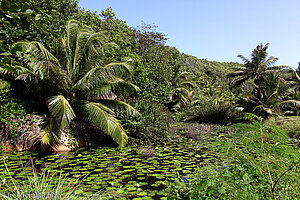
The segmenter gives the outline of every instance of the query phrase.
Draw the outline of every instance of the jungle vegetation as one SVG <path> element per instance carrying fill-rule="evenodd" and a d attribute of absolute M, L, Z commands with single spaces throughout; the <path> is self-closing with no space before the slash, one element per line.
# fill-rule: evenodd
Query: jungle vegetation
<path fill-rule="evenodd" d="M 99 190 L 102 179 L 120 178 L 120 182 L 113 182 L 120 193 L 98 194 L 94 198 L 118 199 L 120 194 L 124 198 L 132 198 L 146 197 L 147 192 L 141 191 L 142 185 L 135 185 L 138 178 L 149 180 L 149 186 L 154 188 L 149 198 L 176 199 L 219 198 L 230 199 L 275 199 L 280 198 L 295 199 L 299 193 L 299 180 L 300 92 L 300 66 L 276 66 L 278 58 L 268 55 L 269 44 L 258 43 L 249 56 L 238 55 L 242 63 L 210 61 L 180 52 L 176 47 L 167 46 L 167 36 L 157 31 L 155 25 L 143 24 L 138 27 L 129 27 L 125 21 L 118 18 L 111 8 L 106 8 L 99 13 L 87 11 L 78 6 L 78 0 L 0 0 L 0 155 L 10 146 L 19 146 L 18 150 L 53 151 L 61 144 L 70 147 L 73 160 L 54 156 L 45 158 L 48 167 L 57 170 L 60 166 L 55 162 L 65 163 L 66 169 L 60 169 L 78 178 L 82 172 L 96 169 L 101 181 L 91 181 L 85 186 L 89 189 L 93 186 Z M 33 178 L 15 188 L 5 188 L 10 192 L 26 190 L 29 192 L 41 190 L 40 183 L 48 190 L 64 191 L 64 178 L 51 176 L 54 186 L 42 184 L 50 175 L 42 174 L 40 178 L 35 170 Z M 17 182 L 9 173 L 10 167 L 14 169 L 18 163 L 3 162 L 13 185 Z M 102 186 L 114 188 L 110 181 L 102 181 Z M 157 173 L 147 165 L 161 165 Z M 177 177 L 175 173 L 184 172 L 191 177 Z M 134 184 L 127 184 L 128 177 L 135 177 Z M 5 177 L 0 184 L 0 196 L 5 184 Z M 110 177 L 106 177 L 102 170 L 114 174 Z M 178 163 L 173 164 L 173 155 L 177 155 Z M 85 156 L 90 159 L 99 158 L 92 162 L 86 160 Z M 124 148 L 99 148 L 108 146 Z M 78 195 L 68 190 L 68 195 Z M 80 147 L 86 147 L 85 151 L 80 151 Z M 186 158 L 191 158 L 192 162 L 186 162 Z M 36 162 L 45 163 L 37 158 Z M 279 126 L 283 131 L 273 126 Z M 141 159 L 146 160 L 142 165 Z"/>
<path fill-rule="evenodd" d="M 112 9 L 108 8 L 100 13 L 86 11 L 78 7 L 78 2 L 74 0 L 51 1 L 12 1 L 2 0 L 1 5 L 1 49 L 0 80 L 1 94 L 25 103 L 27 114 L 38 113 L 45 116 L 43 131 L 34 138 L 44 144 L 59 145 L 62 132 L 72 133 L 70 137 L 76 138 L 75 122 L 86 123 L 110 135 L 118 145 L 123 146 L 129 141 L 160 143 L 166 139 L 168 127 L 171 120 L 204 122 L 209 123 L 226 123 L 239 119 L 241 115 L 236 108 L 265 117 L 288 114 L 299 115 L 299 71 L 287 66 L 274 66 L 279 58 L 267 55 L 269 44 L 259 44 L 252 52 L 249 58 L 239 54 L 242 63 L 224 63 L 209 61 L 179 52 L 176 48 L 166 45 L 167 38 L 165 34 L 157 32 L 154 25 L 143 24 L 139 27 L 129 27 L 124 20 L 118 19 Z M 2 101 L 1 109 L 12 109 L 9 113 L 18 112 L 18 108 L 8 106 Z M 163 137 L 154 141 L 148 140 L 159 131 Z M 6 115 L 2 114 L 1 123 L 10 123 Z M 165 119 L 154 118 L 156 112 L 169 119 Z M 144 118 L 152 119 L 151 123 L 145 123 Z M 153 104 L 153 109 L 143 110 Z M 158 127 L 154 124 L 163 124 Z"/>

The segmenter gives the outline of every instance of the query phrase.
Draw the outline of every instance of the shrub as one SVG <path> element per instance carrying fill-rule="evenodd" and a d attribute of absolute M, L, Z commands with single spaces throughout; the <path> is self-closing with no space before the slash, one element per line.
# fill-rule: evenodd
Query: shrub
<path fill-rule="evenodd" d="M 140 113 L 142 115 L 134 117 L 126 115 L 124 113 L 119 116 L 122 120 L 123 127 L 126 129 L 127 134 L 129 138 L 129 145 L 138 144 L 148 145 L 155 144 L 160 144 L 165 143 L 168 139 L 169 123 L 171 119 L 171 115 L 165 107 L 161 104 L 157 102 L 152 101 L 145 99 L 139 100 L 130 100 L 133 102 L 129 103 L 134 106 Z"/>
<path fill-rule="evenodd" d="M 226 122 L 235 120 L 239 117 L 238 113 L 234 109 L 232 105 L 228 104 L 214 104 L 210 102 L 206 102 L 208 103 L 192 107 L 182 114 L 181 115 L 181 120 L 184 121 L 192 121 L 200 123 L 222 124 L 226 123 Z"/>
<path fill-rule="evenodd" d="M 24 116 L 26 113 L 25 109 L 21 102 L 16 99 L 15 99 L 10 96 L 10 92 L 5 92 L 7 91 L 0 90 L 0 123 L 9 123 L 7 124 L 12 125 L 10 120 L 18 116 Z"/>
<path fill-rule="evenodd" d="M 9 132 L 9 137 L 12 137 L 16 135 L 18 126 L 18 123 L 17 123 L 13 120 L 18 117 L 22 117 L 25 116 L 26 112 L 21 102 L 15 99 L 10 96 L 10 92 L 5 90 L 0 90 L 0 154 L 5 148 L 4 143 L 5 141 L 4 136 L 4 132 Z"/>

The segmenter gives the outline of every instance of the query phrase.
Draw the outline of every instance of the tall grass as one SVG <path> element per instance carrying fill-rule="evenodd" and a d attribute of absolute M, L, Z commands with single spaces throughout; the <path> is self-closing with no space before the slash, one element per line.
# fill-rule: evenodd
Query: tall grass
<path fill-rule="evenodd" d="M 199 168 L 192 177 L 187 177 L 179 176 L 174 182 L 170 182 L 166 192 L 169 193 L 169 199 L 298 199 L 300 192 L 300 171 L 299 166 L 300 158 L 299 149 L 291 145 L 289 138 L 285 132 L 275 127 L 264 126 L 262 118 L 252 114 L 248 114 L 244 117 L 252 122 L 249 124 L 235 124 L 234 126 L 238 131 L 229 137 L 222 135 L 219 141 L 214 143 L 211 148 L 220 158 L 224 162 L 223 166 L 217 166 L 211 165 L 204 168 Z"/>
<path fill-rule="evenodd" d="M 5 170 L 2 176 L 2 180 L 0 184 L 0 198 L 6 200 L 67 200 L 96 199 L 94 200 L 103 199 L 109 199 L 111 198 L 107 193 L 101 194 L 101 191 L 90 196 L 86 196 L 82 195 L 81 183 L 80 179 L 68 179 L 66 174 L 65 176 L 62 172 L 58 173 L 51 173 L 48 171 L 44 171 L 39 175 L 33 166 L 33 175 L 28 174 L 22 181 L 13 178 L 4 159 Z"/>

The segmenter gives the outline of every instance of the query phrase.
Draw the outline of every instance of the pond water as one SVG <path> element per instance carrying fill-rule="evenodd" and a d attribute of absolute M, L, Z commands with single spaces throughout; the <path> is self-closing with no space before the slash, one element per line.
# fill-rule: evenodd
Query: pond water
<path fill-rule="evenodd" d="M 178 176 L 187 177 L 200 166 L 214 161 L 214 155 L 208 151 L 206 145 L 209 140 L 194 141 L 186 138 L 178 138 L 169 143 L 153 147 L 151 146 L 146 147 L 132 146 L 121 149 L 113 148 L 101 148 L 85 150 L 81 149 L 75 152 L 61 153 L 40 157 L 37 154 L 28 152 L 20 152 L 9 154 L 8 153 L 5 160 L 11 175 L 16 179 L 22 181 L 25 175 L 32 174 L 32 162 L 38 171 L 47 171 L 67 174 L 68 179 L 81 179 L 84 194 L 91 194 L 100 190 L 107 190 L 120 196 L 120 199 L 132 199 L 136 198 L 147 199 L 166 199 L 163 189 L 166 187 L 166 182 L 174 180 Z M 3 161 L 0 165 L 1 174 L 5 173 L 5 167 Z"/>

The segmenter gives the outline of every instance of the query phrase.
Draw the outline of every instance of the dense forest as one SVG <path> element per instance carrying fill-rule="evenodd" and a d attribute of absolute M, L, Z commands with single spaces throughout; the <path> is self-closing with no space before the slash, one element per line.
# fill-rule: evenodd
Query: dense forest
<path fill-rule="evenodd" d="M 104 8 L 100 13 L 87 11 L 79 7 L 77 0 L 0 0 L 0 134 L 1 150 L 26 150 L 44 152 L 55 151 L 63 146 L 69 150 L 75 150 L 81 147 L 91 148 L 102 147 L 121 147 L 139 145 L 149 146 L 163 145 L 171 141 L 171 131 L 175 124 L 185 126 L 189 124 L 209 124 L 213 127 L 226 126 L 251 120 L 257 122 L 259 127 L 265 126 L 260 121 L 282 116 L 300 116 L 300 66 L 276 66 L 278 58 L 267 55 L 269 44 L 258 44 L 250 54 L 249 58 L 239 54 L 242 63 L 210 61 L 180 52 L 176 47 L 167 46 L 167 36 L 163 33 L 157 32 L 155 25 L 142 24 L 138 27 L 129 27 L 125 21 L 118 18 L 111 8 Z M 288 133 L 288 137 L 299 140 L 300 134 L 297 127 Z M 299 162 L 299 156 L 282 170 L 292 170 Z M 271 196 L 275 197 L 275 187 L 277 183 L 271 180 Z M 185 194 L 179 194 L 178 199 L 186 199 Z M 169 194 L 178 192 L 171 188 Z M 261 188 L 255 187 L 254 190 L 265 191 Z M 242 118 L 247 112 L 249 117 Z M 191 189 L 185 188 L 192 195 Z M 247 141 L 239 141 L 241 145 Z"/>

